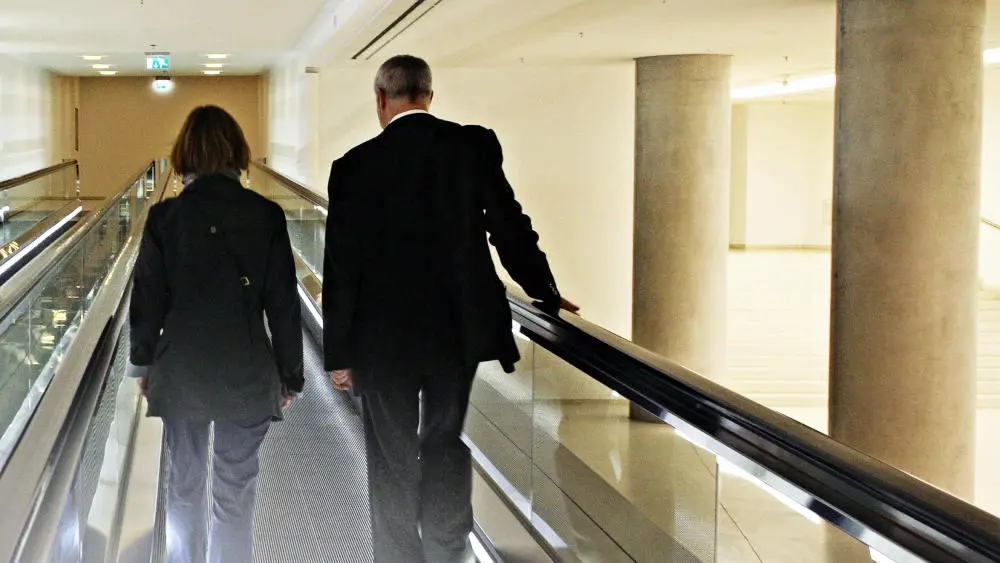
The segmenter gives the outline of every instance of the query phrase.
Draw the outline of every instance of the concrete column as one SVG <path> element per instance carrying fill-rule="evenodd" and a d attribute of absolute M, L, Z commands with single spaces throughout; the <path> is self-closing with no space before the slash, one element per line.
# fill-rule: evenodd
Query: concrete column
<path fill-rule="evenodd" d="M 877 0 L 839 0 L 835 152 L 835 201 L 830 388 L 830 428 L 832 437 L 969 500 L 973 496 L 976 353 L 977 262 L 982 112 L 984 0 L 914 0 L 906 3 Z"/>
<path fill-rule="evenodd" d="M 715 55 L 654 56 L 637 60 L 633 318 L 633 341 L 712 379 L 722 379 L 726 366 L 726 276 L 729 239 L 729 196 L 731 144 L 730 56 Z"/>

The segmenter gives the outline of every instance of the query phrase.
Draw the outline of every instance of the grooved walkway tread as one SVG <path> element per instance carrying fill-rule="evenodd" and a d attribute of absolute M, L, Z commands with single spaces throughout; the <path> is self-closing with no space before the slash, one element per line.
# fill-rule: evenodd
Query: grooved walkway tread
<path fill-rule="evenodd" d="M 350 397 L 331 388 L 323 368 L 319 351 L 309 335 L 305 335 L 306 386 L 302 395 L 286 413 L 285 421 L 273 424 L 262 447 L 255 531 L 255 563 L 367 562 L 372 560 L 371 536 L 363 425 Z"/>

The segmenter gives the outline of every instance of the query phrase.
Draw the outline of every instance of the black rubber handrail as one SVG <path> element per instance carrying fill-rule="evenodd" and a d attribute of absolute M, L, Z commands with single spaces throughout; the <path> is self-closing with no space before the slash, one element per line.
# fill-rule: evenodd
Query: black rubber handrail
<path fill-rule="evenodd" d="M 54 173 L 66 168 L 77 166 L 78 162 L 75 160 L 70 160 L 47 167 L 21 176 L 6 180 L 0 182 L 0 192 L 16 187 L 20 186 L 29 182 Z"/>
<path fill-rule="evenodd" d="M 676 417 L 721 446 L 720 458 L 737 454 L 810 496 L 806 508 L 857 538 L 875 533 L 902 549 L 933 563 L 983 563 L 1000 561 L 1000 519 L 988 513 L 892 467 L 841 444 L 819 432 L 763 406 L 577 316 L 545 312 L 520 293 L 510 292 L 508 298 L 515 321 L 525 336 L 599 382 L 662 419 Z M 294 192 L 319 198 L 313 191 L 262 165 L 258 165 Z"/>

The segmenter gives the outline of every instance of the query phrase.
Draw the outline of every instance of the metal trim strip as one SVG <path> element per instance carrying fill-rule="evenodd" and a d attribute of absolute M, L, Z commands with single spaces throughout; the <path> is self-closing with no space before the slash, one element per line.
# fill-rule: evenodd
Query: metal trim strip
<path fill-rule="evenodd" d="M 423 4 L 427 0 L 415 0 L 403 13 L 381 31 L 363 47 L 350 58 L 355 61 L 360 57 L 369 49 L 389 33 L 412 13 Z"/>
<path fill-rule="evenodd" d="M 5 191 L 59 171 L 73 166 L 77 166 L 78 162 L 75 160 L 70 160 L 25 174 L 21 176 L 2 181 L 0 181 L 0 192 Z"/>

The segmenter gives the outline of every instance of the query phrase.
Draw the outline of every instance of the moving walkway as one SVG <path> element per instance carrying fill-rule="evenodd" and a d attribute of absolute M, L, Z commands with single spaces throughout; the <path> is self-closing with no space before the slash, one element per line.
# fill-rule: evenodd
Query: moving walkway
<path fill-rule="evenodd" d="M 21 269 L 28 265 L 30 261 L 80 224 L 90 212 L 95 211 L 94 202 L 81 200 L 79 181 L 79 163 L 73 159 L 14 178 L 0 182 L 0 285 Z M 157 166 L 144 166 L 143 173 L 134 177 L 133 182 L 141 197 L 150 192 L 158 171 L 166 167 L 162 160 Z"/>
<path fill-rule="evenodd" d="M 480 561 L 799 562 L 1000 562 L 1000 519 L 855 451 L 572 315 L 552 316 L 512 291 L 513 329 L 523 358 L 512 376 L 490 363 L 480 367 L 465 434 L 476 461 L 476 530 L 472 539 Z M 31 389 L 18 408 L 27 413 L 8 427 L 8 455 L 0 458 L 0 561 L 161 561 L 164 543 L 162 488 L 164 481 L 162 429 L 157 420 L 146 418 L 135 383 L 124 379 L 128 345 L 128 287 L 146 208 L 122 193 L 118 205 L 128 199 L 131 213 L 95 215 L 32 288 L 52 286 L 62 271 L 77 275 L 71 264 L 90 265 L 69 306 L 48 302 L 46 311 L 65 310 L 65 325 L 52 339 L 53 354 L 33 361 L 46 376 L 17 384 Z M 306 350 L 306 390 L 281 423 L 273 426 L 262 450 L 256 534 L 257 562 L 371 561 L 371 550 L 362 428 L 355 400 L 329 386 L 317 344 L 322 325 L 319 305 L 327 202 L 322 196 L 262 165 L 253 165 L 249 186 L 284 207 L 297 257 Z M 169 191 L 173 181 L 167 174 L 158 184 L 153 202 Z M 17 309 L 3 306 L 1 324 Z M 660 422 L 635 420 L 634 411 Z"/>
<path fill-rule="evenodd" d="M 72 160 L 0 182 L 0 284 L 7 279 L 30 259 L 54 241 L 80 219 L 84 211 L 84 204 L 79 200 L 78 163 Z"/>

